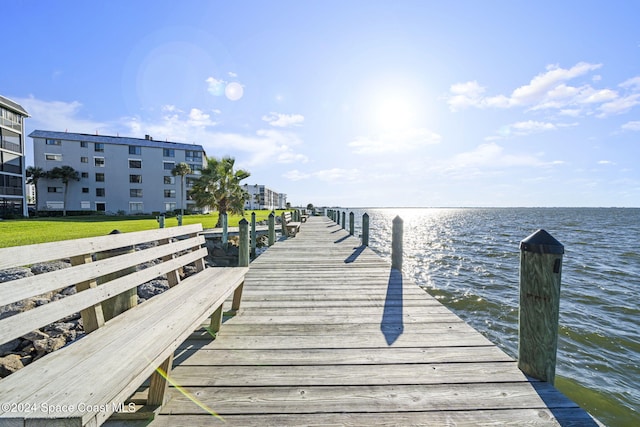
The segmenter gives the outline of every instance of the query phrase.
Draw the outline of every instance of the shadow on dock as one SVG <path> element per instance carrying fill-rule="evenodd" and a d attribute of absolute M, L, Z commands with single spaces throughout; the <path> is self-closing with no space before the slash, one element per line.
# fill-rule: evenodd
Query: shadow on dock
<path fill-rule="evenodd" d="M 347 263 L 352 263 L 356 261 L 359 255 L 363 252 L 366 247 L 367 246 L 362 245 L 361 246 L 354 248 L 354 252 L 347 258 L 346 258 L 344 262 Z"/>
<path fill-rule="evenodd" d="M 396 269 L 391 269 L 389 277 L 387 290 L 384 308 L 381 325 L 381 330 L 388 345 L 391 346 L 402 334 L 404 329 L 403 322 L 403 281 L 402 272 Z"/>

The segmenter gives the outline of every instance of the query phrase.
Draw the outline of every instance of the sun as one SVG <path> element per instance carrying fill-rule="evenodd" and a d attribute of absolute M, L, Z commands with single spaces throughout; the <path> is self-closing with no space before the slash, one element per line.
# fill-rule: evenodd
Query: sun
<path fill-rule="evenodd" d="M 417 116 L 417 108 L 410 95 L 397 91 L 391 90 L 377 94 L 377 95 L 371 106 L 373 123 L 376 128 L 382 131 L 388 131 L 405 130 L 414 126 Z"/>

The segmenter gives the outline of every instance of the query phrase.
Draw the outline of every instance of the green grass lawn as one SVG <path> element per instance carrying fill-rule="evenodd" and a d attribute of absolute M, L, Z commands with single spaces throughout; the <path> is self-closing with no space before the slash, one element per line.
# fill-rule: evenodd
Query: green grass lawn
<path fill-rule="evenodd" d="M 158 223 L 154 217 L 99 216 L 75 216 L 70 217 L 32 218 L 28 219 L 6 220 L 0 221 L 0 247 L 7 247 L 81 238 L 106 235 L 116 229 L 123 233 L 128 232 L 154 229 L 158 228 Z M 183 220 L 183 225 L 202 223 L 203 228 L 213 228 L 218 220 L 218 212 L 204 215 L 184 215 Z M 256 212 L 256 221 L 266 220 L 271 211 L 265 210 L 258 210 L 254 211 L 245 211 L 245 218 L 250 221 L 252 212 Z M 229 227 L 237 226 L 242 217 L 238 215 L 229 215 Z M 177 226 L 177 218 L 171 217 L 165 219 L 165 227 L 171 227 Z M 283 211 L 278 210 L 275 215 L 280 215 Z"/>

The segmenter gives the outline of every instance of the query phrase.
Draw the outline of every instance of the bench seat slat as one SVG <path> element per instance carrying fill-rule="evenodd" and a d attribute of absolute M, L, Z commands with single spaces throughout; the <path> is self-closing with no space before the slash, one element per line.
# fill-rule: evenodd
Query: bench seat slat
<path fill-rule="evenodd" d="M 46 281 L 40 275 L 32 276 L 0 284 L 0 300 L 3 304 L 8 304 L 28 298 L 54 291 L 74 284 L 96 279 L 97 277 L 115 272 L 177 252 L 204 244 L 204 236 L 198 236 L 192 238 L 150 248 L 121 256 L 117 256 L 86 264 L 82 264 L 67 268 L 46 273 Z"/>
<path fill-rule="evenodd" d="M 37 316 L 30 312 L 31 310 L 20 313 L 3 320 L 0 324 L 0 342 L 7 342 L 43 326 L 53 323 L 71 314 L 104 301 L 127 290 L 191 263 L 207 255 L 207 250 L 203 248 L 190 252 L 180 257 L 158 264 L 106 283 L 63 298 L 33 309 L 37 311 Z"/>
<path fill-rule="evenodd" d="M 247 268 L 210 268 L 190 277 L 164 293 L 162 298 L 154 298 L 113 319 L 104 326 L 73 345 L 53 353 L 31 365 L 29 370 L 21 370 L 2 380 L 0 395 L 1 402 L 46 402 L 52 404 L 66 404 L 81 402 L 101 404 L 124 401 L 155 369 L 165 359 L 208 317 L 216 306 L 222 303 L 243 281 Z M 95 420 L 99 424 L 112 414 L 109 406 L 105 412 L 64 414 L 57 414 L 65 417 L 81 419 L 83 424 Z M 84 374 L 66 379 L 63 388 L 60 383 L 71 368 Z M 27 418 L 53 418 L 56 414 L 35 413 L 27 414 Z M 12 414 L 0 414 L 0 421 L 10 421 Z M 22 379 L 23 373 L 30 378 L 38 378 L 37 384 Z M 91 378 L 91 384 L 87 384 L 87 378 Z"/>
<path fill-rule="evenodd" d="M 167 228 L 101 236 L 22 246 L 4 248 L 0 248 L 0 269 L 4 269 L 71 257 L 88 253 L 100 252 L 127 246 L 150 242 L 185 235 L 199 233 L 202 229 L 202 223 L 184 226 Z"/>

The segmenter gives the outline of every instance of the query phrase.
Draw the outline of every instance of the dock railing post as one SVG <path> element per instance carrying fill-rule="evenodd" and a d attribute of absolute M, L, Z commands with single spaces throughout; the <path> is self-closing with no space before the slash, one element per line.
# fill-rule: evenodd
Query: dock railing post
<path fill-rule="evenodd" d="M 349 214 L 349 220 L 350 222 L 349 227 L 349 231 L 350 235 L 354 236 L 354 226 L 355 228 L 354 219 L 354 214 L 355 213 L 351 212 Z"/>
<path fill-rule="evenodd" d="M 244 218 L 239 221 L 239 248 L 238 267 L 249 267 L 249 254 L 250 250 L 249 239 L 249 222 Z"/>
<path fill-rule="evenodd" d="M 256 223 L 256 213 L 252 211 L 251 218 L 251 235 L 250 233 L 251 248 L 250 255 L 255 258 L 257 244 Z"/>
<path fill-rule="evenodd" d="M 392 232 L 392 248 L 391 252 L 392 264 L 392 268 L 402 272 L 403 256 L 403 221 L 398 215 L 393 219 Z"/>
<path fill-rule="evenodd" d="M 272 246 L 275 242 L 275 212 L 272 211 L 269 215 L 268 218 L 268 246 Z"/>
<path fill-rule="evenodd" d="M 336 210 L 335 214 L 336 216 L 336 220 L 335 220 L 338 225 L 340 225 L 340 212 Z"/>
<path fill-rule="evenodd" d="M 564 252 L 564 246 L 544 230 L 539 230 L 520 242 L 521 255 L 520 260 L 520 292 L 519 323 L 518 366 L 523 373 L 534 378 L 554 384 L 557 350 L 562 259 Z"/>
<path fill-rule="evenodd" d="M 347 212 L 343 211 L 341 220 L 342 229 L 346 229 L 346 213 Z"/>
<path fill-rule="evenodd" d="M 286 226 L 285 213 L 283 212 L 281 216 L 281 227 L 282 237 L 286 238 L 287 236 L 287 230 Z"/>
<path fill-rule="evenodd" d="M 222 214 L 220 214 L 221 218 L 222 232 L 222 244 L 224 249 L 226 250 L 228 245 L 228 217 L 226 213 Z"/>
<path fill-rule="evenodd" d="M 366 213 L 364 213 L 362 219 L 362 245 L 364 246 L 368 246 L 369 244 L 369 215 Z"/>

